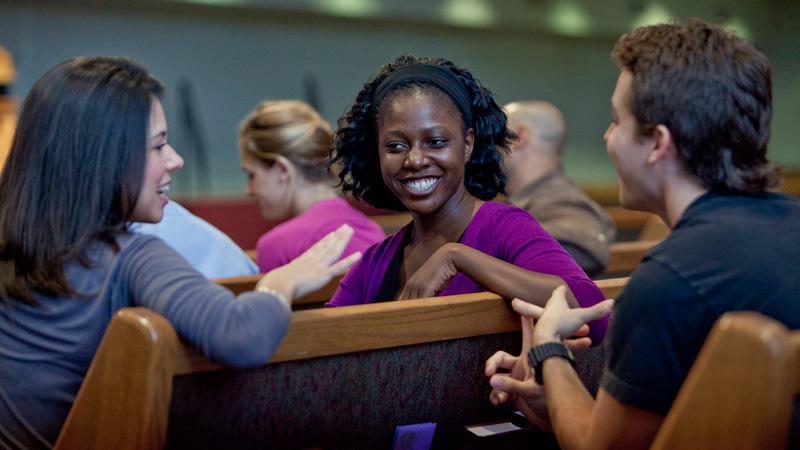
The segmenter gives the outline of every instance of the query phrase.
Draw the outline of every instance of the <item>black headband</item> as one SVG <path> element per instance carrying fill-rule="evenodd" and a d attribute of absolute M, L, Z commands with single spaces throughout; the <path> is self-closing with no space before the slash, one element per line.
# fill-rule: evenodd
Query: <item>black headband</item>
<path fill-rule="evenodd" d="M 398 87 L 411 82 L 427 82 L 439 88 L 451 98 L 460 112 L 467 128 L 472 128 L 471 95 L 452 71 L 443 66 L 428 64 L 412 64 L 400 67 L 388 75 L 375 90 L 372 102 L 373 117 L 377 118 L 377 108 L 387 95 Z"/>

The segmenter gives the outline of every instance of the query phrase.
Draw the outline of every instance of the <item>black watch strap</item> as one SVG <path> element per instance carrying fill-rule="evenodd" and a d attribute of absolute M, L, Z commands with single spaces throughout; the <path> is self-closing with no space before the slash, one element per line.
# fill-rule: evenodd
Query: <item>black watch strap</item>
<path fill-rule="evenodd" d="M 543 384 L 542 371 L 542 366 L 544 361 L 549 358 L 555 356 L 561 357 L 568 360 L 575 369 L 576 364 L 572 354 L 568 347 L 562 342 L 550 342 L 530 348 L 528 355 L 530 365 L 535 368 L 535 381 L 540 384 Z"/>

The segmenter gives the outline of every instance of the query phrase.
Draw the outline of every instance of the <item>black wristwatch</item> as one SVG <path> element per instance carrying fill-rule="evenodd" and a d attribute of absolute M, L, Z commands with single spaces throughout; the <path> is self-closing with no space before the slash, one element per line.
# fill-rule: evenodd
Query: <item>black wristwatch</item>
<path fill-rule="evenodd" d="M 550 357 L 556 356 L 564 358 L 568 360 L 575 369 L 576 364 L 573 356 L 567 345 L 562 342 L 549 342 L 531 348 L 528 354 L 529 362 L 530 366 L 534 367 L 535 371 L 535 381 L 540 384 L 543 384 L 542 371 L 543 362 Z"/>

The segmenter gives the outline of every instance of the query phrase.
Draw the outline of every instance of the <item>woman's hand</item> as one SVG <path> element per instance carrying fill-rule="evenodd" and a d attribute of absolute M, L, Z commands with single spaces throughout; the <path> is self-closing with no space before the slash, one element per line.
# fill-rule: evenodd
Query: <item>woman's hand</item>
<path fill-rule="evenodd" d="M 353 230 L 347 225 L 342 225 L 340 228 L 324 237 L 305 252 L 287 264 L 272 270 L 259 280 L 255 288 L 266 287 L 278 291 L 291 301 L 319 289 L 329 282 L 332 278 L 346 270 L 361 258 L 361 253 L 357 252 L 337 262 L 353 235 Z"/>
<path fill-rule="evenodd" d="M 453 259 L 454 247 L 461 244 L 449 243 L 437 249 L 413 275 L 407 279 L 403 290 L 397 300 L 402 300 L 433 297 L 438 295 L 443 291 L 458 272 Z"/>

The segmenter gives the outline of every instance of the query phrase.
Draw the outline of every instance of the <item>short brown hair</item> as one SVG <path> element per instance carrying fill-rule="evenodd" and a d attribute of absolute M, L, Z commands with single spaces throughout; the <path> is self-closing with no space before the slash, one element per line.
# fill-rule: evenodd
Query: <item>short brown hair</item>
<path fill-rule="evenodd" d="M 619 67 L 632 73 L 633 79 L 629 106 L 644 136 L 651 133 L 657 124 L 664 124 L 672 133 L 684 168 L 697 177 L 705 187 L 719 193 L 759 192 L 777 184 L 777 171 L 766 158 L 772 116 L 770 66 L 767 58 L 754 44 L 716 25 L 693 19 L 685 26 L 664 24 L 638 28 L 622 36 L 612 50 L 612 58 Z"/>

